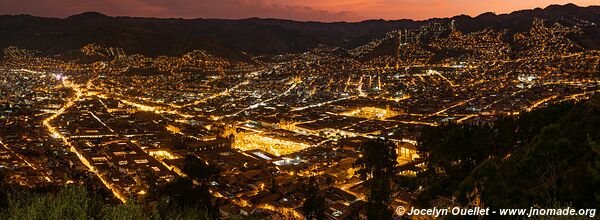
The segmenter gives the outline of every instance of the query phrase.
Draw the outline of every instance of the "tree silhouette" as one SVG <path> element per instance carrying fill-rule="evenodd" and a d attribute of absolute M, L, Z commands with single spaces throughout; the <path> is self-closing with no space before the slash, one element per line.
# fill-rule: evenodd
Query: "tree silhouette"
<path fill-rule="evenodd" d="M 274 194 L 278 192 L 278 187 L 277 185 L 274 177 L 273 176 L 270 180 L 269 192 Z"/>
<path fill-rule="evenodd" d="M 600 200 L 597 188 L 599 182 L 600 156 L 597 143 L 600 139 L 600 95 L 591 100 L 577 103 L 562 103 L 529 112 L 523 112 L 517 117 L 502 117 L 490 123 L 460 124 L 448 124 L 437 127 L 425 128 L 419 137 L 418 152 L 427 158 L 428 169 L 418 174 L 419 184 L 426 186 L 417 196 L 416 204 L 424 207 L 438 196 L 457 198 L 459 205 L 475 205 L 487 207 L 526 208 L 534 204 L 550 206 L 557 203 L 570 205 L 576 207 L 598 207 Z"/>
<path fill-rule="evenodd" d="M 202 210 L 212 210 L 213 208 L 212 198 L 207 185 L 195 185 L 191 179 L 186 177 L 180 177 L 164 185 L 159 191 L 164 203 L 159 208 L 159 214 L 163 215 L 168 212 L 174 207 L 182 210 L 190 208 Z"/>
<path fill-rule="evenodd" d="M 594 182 L 594 184 L 599 185 L 600 185 L 600 144 L 597 143 L 590 140 L 589 136 L 588 138 L 588 142 L 589 142 L 592 149 L 595 153 L 596 158 L 590 168 Z M 596 191 L 595 194 L 596 202 L 600 203 L 600 191 Z"/>
<path fill-rule="evenodd" d="M 393 142 L 379 139 L 380 140 L 371 140 L 364 143 L 359 148 L 361 154 L 353 166 L 360 168 L 357 172 L 361 179 L 368 181 L 370 190 L 368 197 L 369 201 L 366 207 L 368 219 L 390 219 L 392 216 L 392 212 L 390 208 L 391 196 L 391 189 L 392 179 L 395 174 L 395 169 L 397 165 L 397 159 L 396 146 Z"/>
<path fill-rule="evenodd" d="M 305 183 L 306 195 L 306 199 L 304 202 L 302 209 L 306 218 L 309 220 L 315 219 L 320 220 L 325 218 L 325 198 L 320 192 L 316 178 L 310 177 L 307 183 Z"/>

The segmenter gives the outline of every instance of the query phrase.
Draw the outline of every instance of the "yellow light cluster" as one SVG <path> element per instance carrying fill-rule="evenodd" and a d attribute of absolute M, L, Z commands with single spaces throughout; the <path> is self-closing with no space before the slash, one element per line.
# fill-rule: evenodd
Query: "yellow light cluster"
<path fill-rule="evenodd" d="M 155 150 L 157 151 L 152 151 L 148 152 L 149 155 L 155 157 L 155 158 L 168 159 L 173 160 L 171 159 L 176 159 L 180 158 L 167 151 L 163 150 Z"/>
<path fill-rule="evenodd" d="M 289 140 L 270 137 L 263 134 L 254 133 L 256 134 L 250 134 L 238 135 L 235 140 L 234 144 L 234 148 L 239 149 L 244 151 L 249 150 L 254 150 L 258 149 L 267 152 L 276 156 L 279 156 L 293 153 L 310 147 L 309 144 Z"/>
<path fill-rule="evenodd" d="M 400 114 L 400 112 L 394 111 L 393 110 L 374 107 L 362 107 L 357 109 L 350 111 L 342 113 L 341 115 L 356 117 L 372 119 L 382 119 L 392 117 Z"/>

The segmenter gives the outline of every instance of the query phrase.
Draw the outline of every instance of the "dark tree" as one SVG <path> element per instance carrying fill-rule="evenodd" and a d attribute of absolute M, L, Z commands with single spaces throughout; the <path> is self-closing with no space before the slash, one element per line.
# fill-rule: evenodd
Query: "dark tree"
<path fill-rule="evenodd" d="M 306 199 L 304 202 L 302 209 L 306 218 L 309 220 L 316 219 L 318 220 L 325 219 L 325 198 L 320 192 L 318 184 L 315 177 L 310 177 L 307 183 L 305 183 L 306 195 Z"/>
<path fill-rule="evenodd" d="M 595 158 L 595 160 L 591 166 L 591 171 L 595 185 L 600 185 L 600 144 L 593 142 L 589 139 L 590 146 L 591 144 L 592 149 L 595 153 L 596 160 Z M 596 191 L 595 194 L 596 202 L 600 203 L 600 191 Z"/>
<path fill-rule="evenodd" d="M 364 143 L 360 148 L 361 154 L 353 166 L 360 168 L 357 172 L 361 179 L 368 181 L 370 189 L 369 196 L 368 194 L 369 201 L 366 207 L 368 219 L 391 219 L 393 211 L 390 208 L 390 204 L 392 200 L 391 193 L 392 180 L 395 175 L 395 169 L 397 166 L 397 159 L 396 146 L 393 142 L 382 140 L 371 140 Z"/>
<path fill-rule="evenodd" d="M 276 183 L 274 176 L 272 179 L 271 177 L 270 183 L 269 192 L 274 194 L 275 193 L 279 192 L 278 191 L 278 187 Z"/>
<path fill-rule="evenodd" d="M 3 168 L 1 169 L 0 170 L 0 210 L 3 209 L 7 208 L 8 204 L 8 197 L 9 185 L 5 180 L 6 172 L 4 168 Z"/>
<path fill-rule="evenodd" d="M 518 117 L 500 118 L 491 123 L 481 124 L 450 124 L 424 129 L 419 139 L 418 152 L 427 158 L 428 170 L 418 174 L 419 184 L 427 187 L 417 195 L 417 205 L 425 207 L 438 196 L 457 198 L 456 202 L 466 206 L 473 205 L 488 207 L 527 208 L 534 204 L 550 207 L 554 207 L 558 204 L 568 204 L 574 207 L 598 207 L 600 200 L 596 197 L 600 180 L 598 176 L 600 164 L 598 145 L 600 138 L 600 95 L 591 100 L 575 103 L 562 103 L 529 112 L 523 112 Z"/>
<path fill-rule="evenodd" d="M 183 172 L 188 176 L 178 178 L 171 182 L 164 185 L 160 190 L 160 195 L 163 204 L 159 204 L 159 212 L 162 217 L 170 213 L 172 213 L 170 209 L 174 207 L 180 210 L 192 209 L 201 210 L 205 210 L 208 215 L 212 217 L 216 217 L 218 213 L 209 189 L 211 182 L 216 180 L 220 170 L 215 166 L 203 161 L 195 156 L 191 155 L 185 158 L 183 162 Z M 165 207 L 165 210 L 160 210 L 160 207 Z"/>
<path fill-rule="evenodd" d="M 160 190 L 161 203 L 157 209 L 160 216 L 164 216 L 172 211 L 171 209 L 175 208 L 180 210 L 193 209 L 212 211 L 215 209 L 209 189 L 207 185 L 195 185 L 191 179 L 186 177 L 180 177 L 162 186 Z M 208 213 L 212 215 L 217 213 Z"/>

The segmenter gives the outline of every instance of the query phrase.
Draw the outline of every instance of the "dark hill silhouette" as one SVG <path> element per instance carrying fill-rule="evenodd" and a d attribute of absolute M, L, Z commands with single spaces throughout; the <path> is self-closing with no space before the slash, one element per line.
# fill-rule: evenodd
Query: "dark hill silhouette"
<path fill-rule="evenodd" d="M 520 32 L 528 30 L 533 19 L 537 17 L 544 19 L 549 23 L 558 22 L 565 25 L 578 25 L 582 19 L 596 24 L 583 27 L 584 35 L 579 39 L 575 39 L 585 48 L 600 49 L 600 6 L 582 7 L 570 4 L 550 6 L 544 9 L 536 9 L 519 11 L 508 14 L 497 15 L 492 13 L 485 13 L 477 17 L 461 16 L 450 18 L 432 19 L 424 21 L 402 20 L 387 21 L 383 20 L 371 20 L 360 22 L 336 22 L 332 23 L 292 21 L 288 20 L 252 18 L 239 20 L 211 19 L 172 19 L 121 17 L 112 17 L 94 12 L 87 12 L 62 19 L 37 17 L 26 15 L 0 16 L 0 48 L 12 46 L 39 50 L 47 54 L 56 54 L 78 49 L 87 44 L 94 43 L 105 46 L 120 47 L 129 53 L 138 53 L 151 56 L 164 55 L 177 55 L 197 49 L 205 50 L 216 56 L 237 60 L 249 60 L 247 53 L 254 55 L 268 55 L 286 53 L 303 52 L 322 44 L 347 48 L 353 48 L 364 44 L 393 30 L 415 28 L 431 22 L 450 22 L 453 18 L 458 29 L 464 32 L 480 31 L 487 28 L 496 29 L 508 29 L 510 33 Z"/>

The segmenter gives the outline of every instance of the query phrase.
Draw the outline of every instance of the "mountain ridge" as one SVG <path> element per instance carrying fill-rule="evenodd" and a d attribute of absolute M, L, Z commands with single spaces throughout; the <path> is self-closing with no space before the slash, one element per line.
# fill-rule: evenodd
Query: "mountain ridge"
<path fill-rule="evenodd" d="M 400 29 L 414 29 L 433 22 L 448 23 L 454 21 L 459 31 L 467 33 L 487 29 L 499 30 L 506 29 L 509 33 L 526 32 L 535 18 L 541 18 L 552 24 L 558 22 L 564 25 L 583 25 L 576 22 L 589 22 L 589 26 L 582 26 L 585 35 L 577 41 L 585 48 L 600 49 L 600 6 L 579 7 L 573 4 L 566 5 L 552 5 L 545 8 L 528 9 L 505 14 L 484 13 L 474 17 L 463 15 L 446 18 L 435 18 L 417 21 L 408 19 L 392 20 L 367 20 L 359 22 L 331 22 L 297 21 L 268 18 L 252 18 L 232 20 L 224 19 L 215 19 L 147 18 L 120 16 L 114 17 L 95 12 L 86 12 L 63 18 L 46 18 L 27 15 L 0 15 L 0 48 L 11 46 L 39 50 L 47 54 L 58 54 L 78 49 L 87 44 L 94 43 L 110 47 L 119 47 L 130 53 L 136 53 L 152 56 L 181 54 L 198 49 L 205 50 L 216 56 L 236 60 L 248 60 L 250 55 L 273 55 L 285 53 L 298 53 L 307 51 L 319 45 L 328 45 L 351 49 L 365 44 L 374 39 L 382 37 L 388 32 Z"/>

